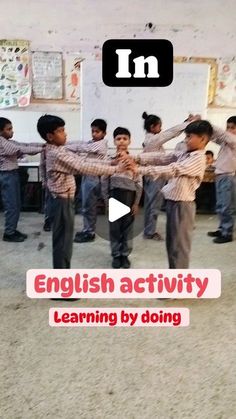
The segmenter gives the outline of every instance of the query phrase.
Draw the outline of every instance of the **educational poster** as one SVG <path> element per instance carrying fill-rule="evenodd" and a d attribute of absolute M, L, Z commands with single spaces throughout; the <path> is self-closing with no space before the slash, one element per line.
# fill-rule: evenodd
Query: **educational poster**
<path fill-rule="evenodd" d="M 210 67 L 210 75 L 208 91 L 208 104 L 212 104 L 214 101 L 216 89 L 217 75 L 217 61 L 215 58 L 201 57 L 191 57 L 181 56 L 177 56 L 173 58 L 176 63 L 191 63 L 208 64 Z"/>
<path fill-rule="evenodd" d="M 0 40 L 0 109 L 17 106 L 24 107 L 29 105 L 31 93 L 31 86 L 29 76 L 29 42 L 21 40 Z"/>
<path fill-rule="evenodd" d="M 74 55 L 69 53 L 66 55 L 65 68 L 65 96 L 66 102 L 71 103 L 79 103 L 80 95 L 81 70 L 81 63 L 82 59 L 78 55 Z"/>
<path fill-rule="evenodd" d="M 220 106 L 227 106 L 232 107 L 236 106 L 236 57 L 228 57 L 219 59 L 219 69 L 218 74 L 217 87 L 215 103 Z"/>
<path fill-rule="evenodd" d="M 33 95 L 34 99 L 51 99 L 58 100 L 63 98 L 63 79 L 62 75 L 63 71 L 62 64 L 62 53 L 58 52 L 38 52 L 32 52 L 32 63 Z"/>

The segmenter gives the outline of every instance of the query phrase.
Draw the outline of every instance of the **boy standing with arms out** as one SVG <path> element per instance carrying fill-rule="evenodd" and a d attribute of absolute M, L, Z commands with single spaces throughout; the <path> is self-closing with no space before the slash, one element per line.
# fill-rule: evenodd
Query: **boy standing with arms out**
<path fill-rule="evenodd" d="M 130 262 L 128 257 L 132 250 L 133 226 L 134 218 L 138 211 L 138 207 L 142 192 L 142 177 L 138 175 L 134 181 L 132 171 L 126 171 L 122 173 L 116 173 L 108 178 L 103 177 L 102 182 L 102 189 L 105 202 L 109 198 L 113 198 L 121 202 L 131 208 L 131 212 L 113 222 L 109 222 L 111 253 L 113 258 L 112 265 L 113 268 L 130 268 Z M 129 155 L 128 148 L 131 142 L 130 138 L 131 136 L 128 129 L 120 127 L 117 127 L 114 131 L 113 135 L 116 148 L 116 156 L 120 153 Z"/>
<path fill-rule="evenodd" d="M 88 176 L 83 176 L 81 185 L 82 193 L 82 204 L 83 222 L 84 226 L 82 231 L 76 233 L 74 241 L 78 243 L 90 242 L 95 240 L 95 235 L 97 215 L 97 202 L 101 195 L 101 184 L 99 176 L 90 176 L 86 175 Z M 101 159 L 105 157 L 107 153 L 107 140 L 105 140 L 106 132 L 107 125 L 105 121 L 101 119 L 95 119 L 91 124 L 92 138 L 93 139 L 86 144 L 92 149 L 88 153 L 88 157 L 99 159 Z"/>
<path fill-rule="evenodd" d="M 27 235 L 18 231 L 17 226 L 19 219 L 21 206 L 20 191 L 20 186 L 17 159 L 25 154 L 33 155 L 42 152 L 43 144 L 33 143 L 22 143 L 11 140 L 13 136 L 13 129 L 11 121 L 2 117 L 0 120 L 0 183 L 3 205 L 5 213 L 5 227 L 3 237 L 3 241 L 14 242 L 23 242 L 27 237 Z"/>
<path fill-rule="evenodd" d="M 120 170 L 124 170 L 124 166 L 111 166 L 106 162 L 97 162 L 91 159 L 86 159 L 83 157 L 79 157 L 65 147 L 66 140 L 65 123 L 62 119 L 56 116 L 48 115 L 44 115 L 38 120 L 37 127 L 40 136 L 47 142 L 46 147 L 46 160 L 47 186 L 52 197 L 52 203 L 51 208 L 53 219 L 52 235 L 53 245 L 53 268 L 62 269 L 66 269 L 70 268 L 72 253 L 74 225 L 74 206 L 75 182 L 74 175 L 81 173 L 95 176 L 106 175 L 111 175 Z"/>
<path fill-rule="evenodd" d="M 204 175 L 206 161 L 204 148 L 209 141 L 213 132 L 211 124 L 207 121 L 196 121 L 191 123 L 185 128 L 187 151 L 175 154 L 173 153 L 164 156 L 159 153 L 143 153 L 136 158 L 136 161 L 142 164 L 166 164 L 162 166 L 155 167 L 151 166 L 136 168 L 136 173 L 152 176 L 153 178 L 164 177 L 169 180 L 162 190 L 166 200 L 166 211 L 167 215 L 166 234 L 166 245 L 169 264 L 169 268 L 180 269 L 185 269 L 189 268 L 189 259 L 194 225 L 195 211 L 195 191 L 199 186 Z"/>
<path fill-rule="evenodd" d="M 144 193 L 144 238 L 147 239 L 162 240 L 161 235 L 156 230 L 157 217 L 163 201 L 163 195 L 161 190 L 165 183 L 165 179 L 157 179 L 153 180 L 152 177 L 145 176 Z M 157 115 L 148 115 L 145 111 L 142 116 L 144 119 L 144 128 L 146 132 L 144 144 L 144 153 L 149 152 L 157 152 L 165 154 L 165 150 L 163 146 L 166 142 L 180 135 L 186 127 L 193 119 L 193 115 L 189 115 L 188 119 L 183 123 L 161 132 L 162 126 L 162 121 Z"/>
<path fill-rule="evenodd" d="M 218 229 L 212 232 L 208 232 L 208 236 L 214 237 L 213 242 L 219 244 L 233 241 L 234 216 L 233 213 L 234 183 L 234 178 L 236 170 L 236 116 L 232 116 L 227 121 L 227 131 L 214 127 L 214 133 L 211 140 L 220 145 L 220 149 L 215 163 L 216 187 L 216 210 L 219 216 L 220 221 Z"/>

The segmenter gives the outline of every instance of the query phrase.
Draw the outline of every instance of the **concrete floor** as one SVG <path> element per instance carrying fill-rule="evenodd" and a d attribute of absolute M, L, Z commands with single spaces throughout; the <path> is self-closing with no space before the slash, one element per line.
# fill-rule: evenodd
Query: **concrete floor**
<path fill-rule="evenodd" d="M 222 271 L 223 289 L 221 298 L 216 300 L 185 300 L 167 301 L 145 300 L 86 300 L 58 303 L 47 300 L 29 300 L 25 294 L 25 272 L 30 268 L 51 267 L 51 235 L 42 231 L 42 215 L 34 213 L 22 213 L 19 229 L 30 234 L 25 243 L 13 244 L 0 241 L 1 270 L 0 321 L 0 419 L 76 419 L 231 419 L 236 418 L 236 364 L 235 360 L 236 328 L 236 303 L 235 258 L 236 242 L 220 245 L 214 245 L 205 233 L 210 229 L 215 229 L 217 225 L 216 216 L 197 216 L 191 260 L 191 268 L 217 268 Z M 52 306 L 97 306 L 111 306 L 190 307 L 190 328 L 137 328 L 133 329 L 119 328 L 53 328 L 48 327 L 48 309 Z M 74 245 L 73 268 L 95 268 L 110 267 L 109 244 L 98 237 L 94 243 Z M 163 242 L 144 241 L 140 235 L 135 240 L 133 253 L 131 259 L 133 268 L 167 268 L 165 248 Z M 159 228 L 164 234 L 165 215 L 160 215 Z M 81 226 L 81 217 L 76 215 L 76 227 Z M 3 226 L 3 214 L 0 213 L 0 225 Z"/>

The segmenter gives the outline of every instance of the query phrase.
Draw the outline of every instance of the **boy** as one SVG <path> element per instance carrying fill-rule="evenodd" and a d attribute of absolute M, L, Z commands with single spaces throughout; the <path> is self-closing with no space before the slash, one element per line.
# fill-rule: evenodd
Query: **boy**
<path fill-rule="evenodd" d="M 212 140 L 221 146 L 215 164 L 216 188 L 216 210 L 219 216 L 219 221 L 220 221 L 218 229 L 215 231 L 208 232 L 208 236 L 214 237 L 213 242 L 220 244 L 234 241 L 233 240 L 234 217 L 233 212 L 234 184 L 234 179 L 236 168 L 236 116 L 233 116 L 227 119 L 227 131 L 222 130 L 214 127 L 214 134 Z"/>
<path fill-rule="evenodd" d="M 174 268 L 187 269 L 189 266 L 189 257 L 191 248 L 192 234 L 194 226 L 195 206 L 195 192 L 200 184 L 204 174 L 206 163 L 204 148 L 210 139 L 213 131 L 211 124 L 207 121 L 193 121 L 185 128 L 187 151 L 179 153 L 173 153 L 166 155 L 159 153 L 148 153 L 141 154 L 135 159 L 142 164 L 147 164 L 152 162 L 152 164 L 166 164 L 166 166 L 152 167 L 154 166 L 140 167 L 136 169 L 136 173 L 147 175 L 157 178 L 162 176 L 168 178 L 169 180 L 162 190 L 166 200 L 167 225 L 166 226 L 166 245 L 168 256 L 169 268 Z"/>
<path fill-rule="evenodd" d="M 51 210 L 53 221 L 52 233 L 53 247 L 53 268 L 62 269 L 70 268 L 72 254 L 74 220 L 74 206 L 73 208 L 75 189 L 75 182 L 74 175 L 81 173 L 88 174 L 95 176 L 105 175 L 111 175 L 121 170 L 125 170 L 130 165 L 122 166 L 111 166 L 106 162 L 98 162 L 93 159 L 87 159 L 83 157 L 79 157 L 65 147 L 66 140 L 65 123 L 61 118 L 51 115 L 45 115 L 38 119 L 37 127 L 39 134 L 46 142 L 46 160 L 47 186 L 52 197 Z"/>
<path fill-rule="evenodd" d="M 97 158 L 102 157 L 106 154 L 107 146 L 104 141 L 100 141 L 99 143 L 91 141 L 88 142 L 79 141 L 75 142 L 66 142 L 65 147 L 69 150 L 78 153 L 84 153 L 91 157 Z M 51 231 L 52 217 L 51 209 L 50 208 L 52 199 L 51 198 L 50 193 L 47 187 L 46 162 L 45 150 L 41 155 L 41 159 L 40 164 L 42 185 L 44 193 L 44 215 L 45 213 L 44 221 L 44 225 L 43 227 L 44 231 Z M 99 177 L 89 176 L 93 179 L 99 179 Z M 90 178 L 87 175 L 86 178 Z"/>
<path fill-rule="evenodd" d="M 20 191 L 20 186 L 18 168 L 18 163 L 17 159 L 25 154 L 34 155 L 41 152 L 43 148 L 43 144 L 31 143 L 21 143 L 11 140 L 13 136 L 13 127 L 11 121 L 2 117 L 0 119 L 0 183 L 3 205 L 5 213 L 5 227 L 3 237 L 3 241 L 14 242 L 23 242 L 27 237 L 27 235 L 18 231 L 17 226 L 19 219 L 21 206 Z"/>
<path fill-rule="evenodd" d="M 102 177 L 102 192 L 106 203 L 109 198 L 114 198 L 131 208 L 131 212 L 113 222 L 109 222 L 111 253 L 113 258 L 112 265 L 113 268 L 130 268 L 130 262 L 128 257 L 132 250 L 132 242 L 134 218 L 137 213 L 142 191 L 142 176 L 137 176 L 134 182 L 133 177 L 133 173 L 129 171 L 121 173 L 116 173 L 108 178 Z M 128 129 L 120 127 L 117 127 L 114 131 L 113 136 L 116 149 L 116 155 L 122 152 L 128 154 L 128 148 L 130 144 L 130 133 Z"/>
<path fill-rule="evenodd" d="M 95 241 L 95 235 L 97 215 L 97 202 L 101 195 L 101 185 L 99 176 L 83 176 L 81 184 L 82 196 L 83 229 L 81 232 L 77 232 L 75 236 L 74 242 L 81 243 Z M 87 143 L 88 146 L 95 148 L 96 152 L 91 148 L 88 157 L 100 159 L 104 157 L 107 153 L 107 140 L 105 140 L 107 124 L 103 119 L 95 119 L 91 124 L 92 140 Z"/>
<path fill-rule="evenodd" d="M 156 230 L 157 217 L 163 201 L 163 196 L 161 190 L 165 183 L 165 179 L 157 179 L 153 180 L 152 177 L 145 176 L 144 195 L 144 238 L 147 239 L 162 240 L 161 235 Z M 165 149 L 163 147 L 164 143 L 178 136 L 183 132 L 185 128 L 193 118 L 193 115 L 189 115 L 188 119 L 184 123 L 171 128 L 165 131 L 161 131 L 162 127 L 162 121 L 157 115 L 148 115 L 145 111 L 142 116 L 144 120 L 144 128 L 146 132 L 144 144 L 144 152 L 160 152 L 165 153 Z"/>

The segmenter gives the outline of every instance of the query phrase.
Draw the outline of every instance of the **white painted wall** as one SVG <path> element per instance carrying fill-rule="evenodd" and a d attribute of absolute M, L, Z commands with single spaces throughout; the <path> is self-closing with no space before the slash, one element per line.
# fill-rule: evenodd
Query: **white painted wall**
<path fill-rule="evenodd" d="M 114 0 L 19 0 L 0 0 L 0 39 L 12 39 L 17 38 L 31 40 L 31 50 L 75 51 L 84 55 L 98 51 L 106 39 L 117 38 L 167 38 L 173 43 L 175 55 L 220 57 L 230 55 L 236 55 L 236 32 L 235 28 L 236 0 L 198 0 L 138 0 L 134 1 Z M 70 136 L 79 138 L 79 126 L 80 116 L 78 111 L 72 111 L 67 107 L 53 106 L 45 108 L 32 106 L 27 110 L 19 110 L 1 111 L 1 115 L 10 116 L 15 126 L 16 138 L 18 133 L 20 140 L 23 136 L 30 141 L 36 133 L 34 129 L 36 117 L 46 111 L 59 113 L 65 117 Z M 208 113 L 209 120 L 224 127 L 226 118 L 231 115 L 236 113 L 236 109 L 210 109 Z M 145 27 L 148 22 L 153 23 L 153 29 L 149 30 Z M 29 112 L 36 112 L 34 116 Z M 165 126 L 169 123 L 164 120 Z"/>

